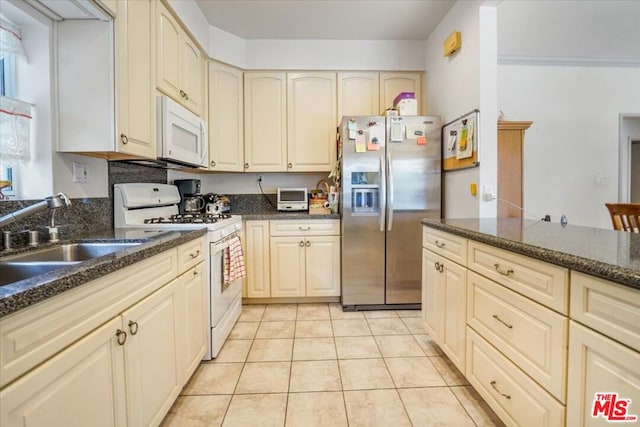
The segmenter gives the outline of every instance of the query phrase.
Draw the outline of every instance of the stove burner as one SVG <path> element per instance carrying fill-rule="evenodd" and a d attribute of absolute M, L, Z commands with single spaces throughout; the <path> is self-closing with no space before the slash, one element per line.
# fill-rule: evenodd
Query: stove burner
<path fill-rule="evenodd" d="M 208 214 L 196 213 L 194 214 L 176 214 L 172 215 L 168 218 L 160 217 L 147 219 L 143 220 L 145 224 L 209 224 L 215 223 L 219 220 L 232 218 L 230 214 Z"/>

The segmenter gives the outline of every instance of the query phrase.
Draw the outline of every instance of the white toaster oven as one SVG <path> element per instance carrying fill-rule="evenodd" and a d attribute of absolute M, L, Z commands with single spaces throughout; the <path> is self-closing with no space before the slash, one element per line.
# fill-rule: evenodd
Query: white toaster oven
<path fill-rule="evenodd" d="M 277 197 L 277 209 L 280 211 L 303 211 L 308 210 L 308 197 L 307 188 L 278 188 Z"/>

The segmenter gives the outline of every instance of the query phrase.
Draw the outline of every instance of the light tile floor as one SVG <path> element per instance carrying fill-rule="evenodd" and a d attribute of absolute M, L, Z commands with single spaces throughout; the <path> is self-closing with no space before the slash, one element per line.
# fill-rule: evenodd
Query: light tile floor
<path fill-rule="evenodd" d="M 343 312 L 341 304 L 291 304 L 245 305 L 240 318 L 216 360 L 201 364 L 164 420 L 163 425 L 192 427 L 205 426 L 243 427 L 256 426 L 292 427 L 337 426 L 362 427 L 439 426 L 486 426 L 503 425 L 482 399 L 427 334 L 423 327 L 419 311 L 395 311 Z"/>

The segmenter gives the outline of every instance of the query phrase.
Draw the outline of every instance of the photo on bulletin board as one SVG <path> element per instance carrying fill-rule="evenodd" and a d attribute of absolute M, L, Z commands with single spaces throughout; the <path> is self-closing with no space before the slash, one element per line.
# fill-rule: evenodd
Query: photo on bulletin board
<path fill-rule="evenodd" d="M 442 129 L 442 141 L 443 171 L 448 171 L 475 167 L 479 166 L 478 156 L 479 138 L 479 110 L 476 109 L 445 124 Z"/>

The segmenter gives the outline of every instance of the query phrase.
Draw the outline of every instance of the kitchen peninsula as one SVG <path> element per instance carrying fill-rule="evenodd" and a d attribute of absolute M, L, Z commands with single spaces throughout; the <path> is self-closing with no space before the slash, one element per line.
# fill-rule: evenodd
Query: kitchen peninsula
<path fill-rule="evenodd" d="M 447 219 L 423 221 L 423 320 L 427 329 L 442 349 L 496 413 L 507 424 L 532 425 L 587 425 L 591 419 L 593 404 L 597 393 L 615 393 L 631 402 L 640 402 L 640 235 L 609 230 L 511 218 Z M 640 414 L 640 405 L 629 408 L 629 414 Z"/>

